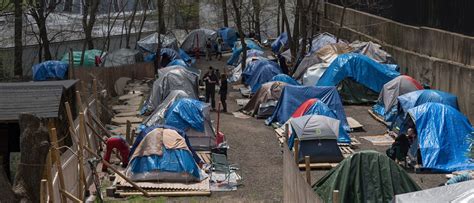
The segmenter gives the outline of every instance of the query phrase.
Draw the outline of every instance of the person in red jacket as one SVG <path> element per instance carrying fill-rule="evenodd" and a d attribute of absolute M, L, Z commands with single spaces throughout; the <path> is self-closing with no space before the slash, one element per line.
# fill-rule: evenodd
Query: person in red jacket
<path fill-rule="evenodd" d="M 122 167 L 126 167 L 129 161 L 130 147 L 126 140 L 123 137 L 119 136 L 113 136 L 106 140 L 106 152 L 104 158 L 104 160 L 110 163 L 110 157 L 113 149 L 117 149 L 119 152 L 121 157 L 122 163 Z M 103 165 L 102 170 L 103 172 L 107 172 L 107 166 Z"/>

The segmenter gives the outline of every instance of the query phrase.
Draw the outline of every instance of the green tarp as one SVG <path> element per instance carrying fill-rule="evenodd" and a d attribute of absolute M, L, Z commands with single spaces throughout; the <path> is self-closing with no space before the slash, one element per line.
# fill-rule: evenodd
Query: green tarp
<path fill-rule="evenodd" d="M 86 50 L 85 53 L 83 66 L 95 66 L 95 56 L 101 56 L 102 52 L 101 50 L 91 49 L 93 50 Z M 73 56 L 74 64 L 75 66 L 79 66 L 80 64 L 82 53 L 82 51 L 73 51 Z M 62 57 L 61 61 L 68 63 L 69 63 L 69 52 Z"/>
<path fill-rule="evenodd" d="M 409 176 L 403 169 L 385 155 L 374 151 L 361 151 L 345 159 L 335 168 L 330 171 L 316 183 L 312 186 L 315 192 L 325 202 L 332 202 L 332 195 L 334 190 L 339 190 L 339 202 L 351 202 L 355 203 L 364 202 L 370 202 L 374 203 L 385 202 L 391 202 L 395 195 L 404 193 L 413 192 L 421 189 Z"/>

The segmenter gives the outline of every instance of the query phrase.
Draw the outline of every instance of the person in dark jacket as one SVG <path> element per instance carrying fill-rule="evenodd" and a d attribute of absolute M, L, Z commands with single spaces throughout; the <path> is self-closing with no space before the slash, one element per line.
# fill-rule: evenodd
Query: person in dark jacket
<path fill-rule="evenodd" d="M 226 113 L 227 112 L 227 108 L 226 99 L 228 91 L 228 86 L 226 74 L 222 74 L 220 80 L 220 87 L 219 92 L 220 96 L 220 100 L 222 104 L 223 110 L 222 108 L 222 112 Z"/>
<path fill-rule="evenodd" d="M 203 80 L 205 83 L 205 93 L 206 103 L 209 103 L 209 99 L 211 103 L 212 110 L 215 111 L 215 87 L 218 81 L 218 79 L 214 71 L 211 65 L 209 68 L 209 71 L 204 75 Z"/>

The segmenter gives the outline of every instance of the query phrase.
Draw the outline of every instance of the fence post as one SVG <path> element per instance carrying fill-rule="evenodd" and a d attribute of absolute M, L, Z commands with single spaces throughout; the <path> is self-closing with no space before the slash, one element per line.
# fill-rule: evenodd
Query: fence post
<path fill-rule="evenodd" d="M 311 173 L 310 160 L 310 156 L 305 156 L 305 165 L 306 179 L 308 184 L 311 185 Z"/>
<path fill-rule="evenodd" d="M 46 179 L 42 179 L 41 181 L 40 188 L 40 202 L 43 203 L 47 203 L 48 192 L 47 189 L 48 185 L 47 187 L 47 181 Z"/>
<path fill-rule="evenodd" d="M 130 142 L 132 142 L 131 139 L 132 141 L 131 128 L 131 123 L 128 119 L 126 122 L 126 140 L 129 145 L 133 144 Z"/>
<path fill-rule="evenodd" d="M 93 79 L 93 96 L 95 100 L 95 110 L 96 114 L 100 119 L 99 110 L 99 101 L 98 92 L 97 79 Z"/>
<path fill-rule="evenodd" d="M 52 145 L 52 152 L 55 158 L 55 162 L 57 169 L 59 180 L 59 186 L 60 190 L 65 188 L 65 184 L 64 179 L 62 168 L 61 159 L 59 152 L 57 140 L 57 135 L 56 128 L 51 128 L 50 131 L 50 141 Z M 66 196 L 63 194 L 61 194 L 62 200 L 62 202 L 66 202 Z"/>
<path fill-rule="evenodd" d="M 55 201 L 54 192 L 53 179 L 51 174 L 52 164 L 52 153 L 51 148 L 50 148 L 47 155 L 46 164 L 46 176 L 48 183 L 48 184 L 49 202 L 54 203 Z"/>
<path fill-rule="evenodd" d="M 289 137 L 289 125 L 287 122 L 285 125 L 284 140 L 285 144 L 287 145 Z"/>
<path fill-rule="evenodd" d="M 339 190 L 334 190 L 332 195 L 333 203 L 339 203 L 340 202 L 339 199 Z"/>
<path fill-rule="evenodd" d="M 295 138 L 294 140 L 294 144 L 293 149 L 294 147 L 294 154 L 295 162 L 298 166 L 299 164 L 299 139 Z"/>

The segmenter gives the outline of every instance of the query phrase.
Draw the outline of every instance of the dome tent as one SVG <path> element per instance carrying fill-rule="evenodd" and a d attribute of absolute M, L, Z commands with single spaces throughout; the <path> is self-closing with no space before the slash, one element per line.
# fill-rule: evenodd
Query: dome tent
<path fill-rule="evenodd" d="M 262 84 L 271 81 L 272 78 L 277 75 L 282 73 L 282 72 L 278 64 L 272 61 L 268 60 L 258 60 L 248 64 L 250 65 L 246 68 L 242 74 L 245 80 L 245 83 L 251 87 L 251 92 L 254 93 L 259 89 Z"/>
<path fill-rule="evenodd" d="M 62 61 L 44 61 L 44 62 L 37 64 L 32 67 L 33 76 L 33 80 L 35 81 L 56 80 L 60 80 L 67 79 L 67 73 L 69 66 L 68 64 Z"/>
<path fill-rule="evenodd" d="M 192 31 L 191 31 L 186 37 L 184 41 L 182 42 L 181 47 L 185 52 L 192 55 L 196 53 L 196 51 L 197 51 L 201 52 L 199 53 L 203 55 L 206 49 L 206 40 L 210 39 L 212 44 L 216 44 L 217 34 L 215 31 L 208 29 L 197 29 Z"/>
<path fill-rule="evenodd" d="M 145 37 L 141 39 L 137 42 L 137 46 L 141 49 L 147 52 L 154 53 L 156 53 L 158 46 L 158 42 L 159 34 L 155 32 L 155 33 L 152 34 Z M 178 43 L 176 39 L 177 38 L 172 37 L 172 36 L 160 34 L 161 48 L 169 48 L 178 51 Z"/>
<path fill-rule="evenodd" d="M 225 45 L 221 48 L 224 50 L 229 50 L 233 48 L 234 44 L 237 40 L 237 35 L 236 31 L 232 28 L 226 27 L 221 27 L 217 32 L 219 36 L 223 41 L 224 42 L 223 45 Z"/>
<path fill-rule="evenodd" d="M 260 118 L 265 118 L 272 115 L 272 114 L 281 95 L 283 87 L 287 85 L 287 83 L 278 81 L 272 81 L 263 84 L 259 89 L 252 97 L 250 100 L 242 109 L 243 112 L 252 116 L 256 116 Z"/>

